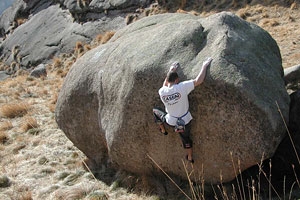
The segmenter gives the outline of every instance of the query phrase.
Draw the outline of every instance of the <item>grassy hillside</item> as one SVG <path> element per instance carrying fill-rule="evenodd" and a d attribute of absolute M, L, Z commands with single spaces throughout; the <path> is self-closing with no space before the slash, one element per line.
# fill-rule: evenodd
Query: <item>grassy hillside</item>
<path fill-rule="evenodd" d="M 105 35 L 100 35 L 90 44 L 84 44 L 77 42 L 73 54 L 66 54 L 53 59 L 52 63 L 47 66 L 49 76 L 37 79 L 28 77 L 28 72 L 19 70 L 15 77 L 1 82 L 0 87 L 0 176 L 0 199 L 17 199 L 21 200 L 38 199 L 144 199 L 151 200 L 160 198 L 152 193 L 153 187 L 146 177 L 136 177 L 119 171 L 115 176 L 104 166 L 96 173 L 97 179 L 85 166 L 85 157 L 65 136 L 58 128 L 54 118 L 54 112 L 57 96 L 64 78 L 70 68 L 77 58 L 95 46 L 105 43 L 114 33 L 110 32 Z M 207 16 L 225 10 L 233 12 L 244 19 L 259 25 L 270 33 L 277 42 L 281 50 L 283 67 L 289 67 L 300 63 L 300 4 L 295 1 L 274 1 L 268 0 L 260 1 L 214 0 L 200 1 L 192 4 L 182 0 L 167 1 L 161 0 L 154 13 L 165 12 L 187 12 L 202 16 Z M 163 186 L 159 193 L 165 195 L 165 199 L 187 199 L 173 184 L 168 182 L 172 194 L 166 194 Z M 1 65 L 0 69 L 6 69 L 8 66 Z M 285 192 L 289 194 L 290 190 Z"/>

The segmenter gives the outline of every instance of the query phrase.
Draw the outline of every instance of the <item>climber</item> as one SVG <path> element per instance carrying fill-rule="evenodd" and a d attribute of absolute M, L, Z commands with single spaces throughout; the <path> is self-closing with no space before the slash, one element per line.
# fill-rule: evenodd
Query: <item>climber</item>
<path fill-rule="evenodd" d="M 158 91 L 160 98 L 163 103 L 165 107 L 165 112 L 158 108 L 154 108 L 153 111 L 155 121 L 159 126 L 160 132 L 166 135 L 168 134 L 165 128 L 164 123 L 168 125 L 173 127 L 175 132 L 178 132 L 182 141 L 183 146 L 187 152 L 186 158 L 189 162 L 194 163 L 192 148 L 192 141 L 190 137 L 191 123 L 192 117 L 189 111 L 189 106 L 188 95 L 195 87 L 199 85 L 204 81 L 206 74 L 207 68 L 210 64 L 213 58 L 209 58 L 203 62 L 202 67 L 199 73 L 195 79 L 179 82 L 179 77 L 176 71 L 180 65 L 178 62 L 174 62 L 171 66 L 164 81 L 163 86 Z"/>

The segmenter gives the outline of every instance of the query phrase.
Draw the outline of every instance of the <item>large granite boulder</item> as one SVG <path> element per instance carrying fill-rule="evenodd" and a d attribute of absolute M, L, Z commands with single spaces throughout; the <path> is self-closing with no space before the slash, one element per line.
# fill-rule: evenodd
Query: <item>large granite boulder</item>
<path fill-rule="evenodd" d="M 276 43 L 268 33 L 256 25 L 247 22 L 228 12 L 224 12 L 205 18 L 182 14 L 164 14 L 144 18 L 118 31 L 108 43 L 88 52 L 75 63 L 66 78 L 58 98 L 56 110 L 56 121 L 68 138 L 92 160 L 99 165 L 109 159 L 115 167 L 139 174 L 150 174 L 158 170 L 148 156 L 154 159 L 166 172 L 187 179 L 182 160 L 186 156 L 178 135 L 169 130 L 169 135 L 160 134 L 153 120 L 152 111 L 153 106 L 162 106 L 158 93 L 170 64 L 175 60 L 181 63 L 179 71 L 182 80 L 195 78 L 201 68 L 203 60 L 209 56 L 214 57 L 204 83 L 190 94 L 190 109 L 194 119 L 192 123 L 192 136 L 194 144 L 195 173 L 204 170 L 204 180 L 209 183 L 219 183 L 221 174 L 223 183 L 232 180 L 237 172 L 233 168 L 243 170 L 260 162 L 262 158 L 271 157 L 285 134 L 284 124 L 278 111 L 278 105 L 286 121 L 288 121 L 289 105 L 289 97 L 284 86 L 283 74 L 280 51 Z"/>

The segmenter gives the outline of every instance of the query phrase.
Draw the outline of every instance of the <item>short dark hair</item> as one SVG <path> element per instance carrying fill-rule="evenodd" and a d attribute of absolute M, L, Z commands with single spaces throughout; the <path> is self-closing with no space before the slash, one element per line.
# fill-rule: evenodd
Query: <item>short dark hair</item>
<path fill-rule="evenodd" d="M 179 78 L 179 77 L 176 71 L 170 71 L 169 73 L 168 71 L 167 77 L 167 81 L 171 83 L 174 83 L 177 78 Z"/>

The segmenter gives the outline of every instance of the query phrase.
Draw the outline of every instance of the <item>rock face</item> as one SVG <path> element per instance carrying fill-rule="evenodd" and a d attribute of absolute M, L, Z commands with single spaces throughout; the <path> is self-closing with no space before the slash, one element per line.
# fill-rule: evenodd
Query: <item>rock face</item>
<path fill-rule="evenodd" d="M 0 71 L 0 81 L 4 80 L 10 76 L 4 71 Z"/>
<path fill-rule="evenodd" d="M 83 0 L 32 0 L 28 1 L 20 0 L 16 0 L 12 6 L 3 12 L 0 18 L 0 59 L 9 66 L 12 62 L 16 62 L 25 68 L 35 67 L 42 63 L 46 63 L 54 57 L 62 53 L 70 53 L 74 48 L 77 41 L 85 43 L 90 43 L 98 34 L 102 34 L 108 31 L 114 31 L 120 29 L 126 25 L 125 19 L 127 14 L 140 7 L 149 5 L 147 1 L 143 0 L 130 1 L 128 0 L 117 0 L 113 1 L 105 0 L 95 0 L 91 1 Z M 15 46 L 19 47 L 19 54 L 12 52 Z"/>
<path fill-rule="evenodd" d="M 289 93 L 292 93 L 300 89 L 300 64 L 298 65 L 297 65 L 287 68 L 284 69 L 284 79 L 285 81 L 286 87 Z"/>
<path fill-rule="evenodd" d="M 153 106 L 163 106 L 159 98 L 158 93 L 170 64 L 175 60 L 181 63 L 179 74 L 182 80 L 195 78 L 198 73 L 205 58 L 210 56 L 214 59 L 208 70 L 206 80 L 190 94 L 190 109 L 193 117 L 192 128 L 192 135 L 194 146 L 195 171 L 200 173 L 204 169 L 204 178 L 207 183 L 219 183 L 221 173 L 223 182 L 232 180 L 235 176 L 234 168 L 243 170 L 260 162 L 263 156 L 267 158 L 272 156 L 285 133 L 283 122 L 278 112 L 277 102 L 284 117 L 288 122 L 289 106 L 289 97 L 284 86 L 283 73 L 279 49 L 276 43 L 268 33 L 257 26 L 249 23 L 230 13 L 224 12 L 205 18 L 182 14 L 167 14 L 148 17 L 140 20 L 118 31 L 108 43 L 88 52 L 76 62 L 67 76 L 59 95 L 56 110 L 56 119 L 59 126 L 74 144 L 99 165 L 109 159 L 118 168 L 141 174 L 150 174 L 154 172 L 161 174 L 147 155 L 151 156 L 167 173 L 187 178 L 182 162 L 185 156 L 179 137 L 169 129 L 169 136 L 159 134 L 158 127 L 153 121 L 152 110 Z"/>
<path fill-rule="evenodd" d="M 0 3 L 0 14 L 13 3 L 14 0 L 2 0 Z"/>
<path fill-rule="evenodd" d="M 47 73 L 46 68 L 44 64 L 39 64 L 41 65 L 38 65 L 35 69 L 31 71 L 30 76 L 37 77 L 42 77 L 42 76 L 46 77 L 47 75 Z"/>

